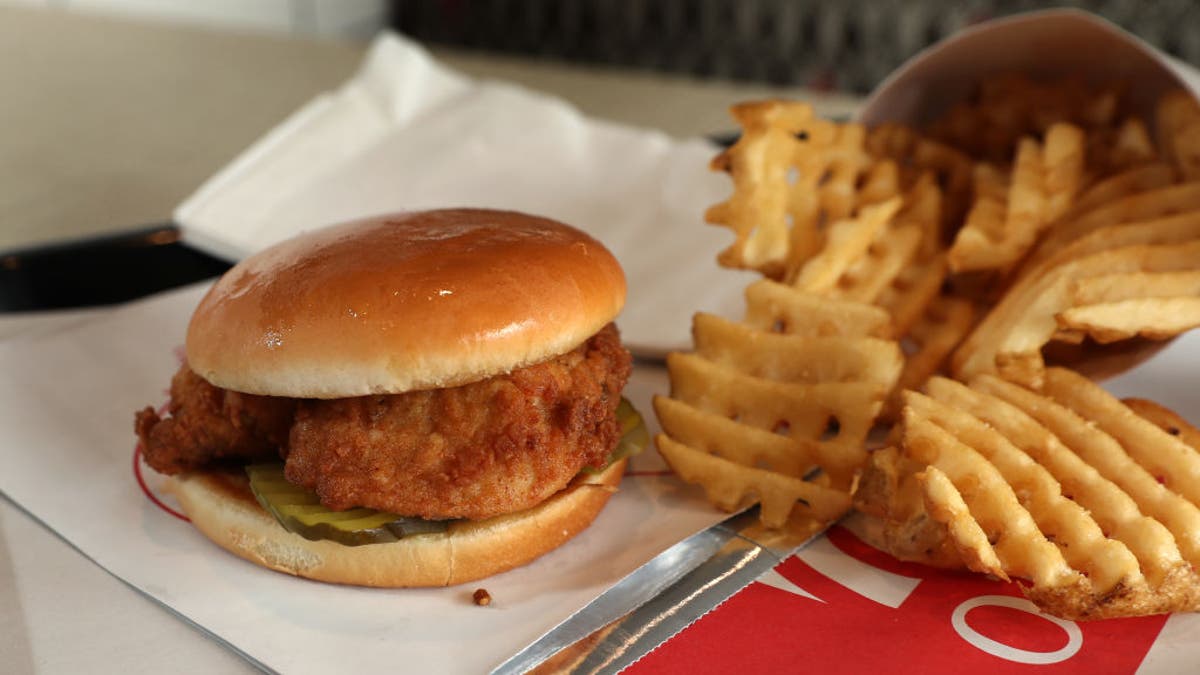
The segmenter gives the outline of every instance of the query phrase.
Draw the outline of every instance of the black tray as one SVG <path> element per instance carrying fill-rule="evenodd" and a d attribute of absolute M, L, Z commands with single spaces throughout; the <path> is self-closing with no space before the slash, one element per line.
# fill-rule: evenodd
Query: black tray
<path fill-rule="evenodd" d="M 129 232 L 22 250 L 0 253 L 0 312 L 10 312 L 73 308 L 115 304 L 220 275 L 232 264 L 194 249 L 181 242 L 179 229 L 171 224 L 161 224 Z"/>

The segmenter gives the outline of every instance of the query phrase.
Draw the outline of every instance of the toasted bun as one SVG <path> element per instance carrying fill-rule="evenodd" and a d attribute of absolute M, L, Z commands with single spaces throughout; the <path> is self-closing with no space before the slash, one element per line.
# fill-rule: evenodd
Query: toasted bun
<path fill-rule="evenodd" d="M 513 212 L 455 209 L 377 217 L 311 232 L 271 247 L 239 263 L 214 285 L 193 315 L 185 345 L 190 368 L 216 386 L 246 393 L 304 398 L 337 398 L 452 386 L 472 382 L 561 355 L 574 348 L 614 319 L 624 304 L 625 276 L 612 254 L 590 236 L 556 221 Z"/>
<path fill-rule="evenodd" d="M 194 525 L 206 536 L 229 551 L 256 564 L 285 573 L 327 582 L 379 587 L 429 587 L 454 585 L 490 576 L 527 563 L 561 545 L 588 527 L 601 511 L 622 478 L 627 460 L 620 460 L 598 475 L 582 477 L 543 503 L 531 509 L 482 521 L 455 521 L 445 533 L 417 535 L 395 542 L 348 547 L 331 541 L 312 541 L 286 530 L 256 502 L 243 475 L 223 472 L 196 472 L 170 478 L 167 489 L 175 495 Z"/>

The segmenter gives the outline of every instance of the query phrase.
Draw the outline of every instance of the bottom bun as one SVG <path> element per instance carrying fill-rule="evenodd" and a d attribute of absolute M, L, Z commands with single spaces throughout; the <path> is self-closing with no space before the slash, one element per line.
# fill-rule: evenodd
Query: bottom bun
<path fill-rule="evenodd" d="M 521 566 L 556 548 L 587 528 L 601 511 L 622 478 L 627 460 L 620 460 L 597 475 L 582 474 L 563 490 L 534 508 L 481 521 L 454 521 L 445 532 L 410 536 L 396 542 L 351 546 L 323 540 L 313 542 L 285 529 L 256 502 L 243 473 L 207 471 L 185 474 L 168 480 L 168 490 L 175 495 L 194 525 L 206 536 L 229 551 L 256 564 L 285 573 L 327 582 L 378 587 L 435 587 L 465 583 Z"/>

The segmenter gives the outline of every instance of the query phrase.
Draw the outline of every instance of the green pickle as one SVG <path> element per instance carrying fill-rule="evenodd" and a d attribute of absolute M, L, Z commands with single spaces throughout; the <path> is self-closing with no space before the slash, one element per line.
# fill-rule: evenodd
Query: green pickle
<path fill-rule="evenodd" d="M 321 505 L 315 493 L 289 483 L 284 476 L 284 468 L 281 462 L 251 464 L 246 467 L 251 489 L 259 504 L 285 528 L 310 540 L 330 540 L 349 546 L 393 542 L 406 536 L 445 532 L 452 521 L 433 521 L 365 508 L 354 508 L 342 511 L 331 510 Z M 613 463 L 638 453 L 649 444 L 649 434 L 641 416 L 626 399 L 622 398 L 618 410 L 623 436 L 602 469 L 584 468 L 585 473 L 598 473 Z"/>
<path fill-rule="evenodd" d="M 343 511 L 333 511 L 321 505 L 315 493 L 287 482 L 284 476 L 282 462 L 250 464 L 246 467 L 251 489 L 257 500 L 284 528 L 311 540 L 330 540 L 348 546 L 393 542 L 410 535 L 444 532 L 450 521 L 433 521 L 365 508 L 356 508 Z"/>
<path fill-rule="evenodd" d="M 618 419 L 622 427 L 622 436 L 617 445 L 609 456 L 605 464 L 601 468 L 589 467 L 584 467 L 583 472 L 591 474 L 597 474 L 602 472 L 615 462 L 631 457 L 641 452 L 649 443 L 649 433 L 642 417 L 627 399 L 622 398 L 617 411 Z"/>

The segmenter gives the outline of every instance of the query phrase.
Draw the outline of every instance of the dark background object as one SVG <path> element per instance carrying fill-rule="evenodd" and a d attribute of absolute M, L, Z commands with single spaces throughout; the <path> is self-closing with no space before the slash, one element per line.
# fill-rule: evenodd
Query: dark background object
<path fill-rule="evenodd" d="M 230 267 L 230 263 L 192 249 L 181 242 L 178 229 L 171 225 L 160 225 L 128 233 L 0 254 L 0 312 L 42 310 L 114 304 L 217 276 Z"/>
<path fill-rule="evenodd" d="M 1070 0 L 1054 4 L 1029 0 L 391 0 L 389 21 L 393 27 L 424 42 L 565 61 L 610 65 L 729 80 L 749 81 L 866 93 L 915 52 L 962 28 L 985 19 L 1054 6 L 1075 7 L 1099 14 L 1186 62 L 1200 66 L 1200 3 L 1195 0 Z"/>

